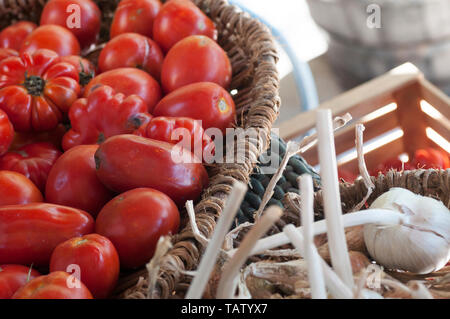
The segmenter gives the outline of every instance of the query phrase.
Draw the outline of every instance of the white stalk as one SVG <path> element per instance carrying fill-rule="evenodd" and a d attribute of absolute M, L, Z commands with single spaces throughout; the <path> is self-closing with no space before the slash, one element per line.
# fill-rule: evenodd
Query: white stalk
<path fill-rule="evenodd" d="M 316 111 L 317 121 L 318 145 L 320 168 L 320 172 L 323 189 L 323 195 L 325 219 L 327 223 L 330 254 L 332 264 L 337 273 L 346 285 L 351 289 L 354 283 L 348 249 L 345 237 L 345 233 L 342 221 L 342 211 L 339 188 L 336 156 L 332 123 L 331 118 L 331 110 L 325 109 Z"/>
<path fill-rule="evenodd" d="M 332 297 L 339 299 L 351 299 L 353 295 L 352 291 L 342 281 L 326 262 L 319 256 L 318 257 L 324 276 L 326 285 Z M 291 224 L 284 227 L 283 232 L 298 251 L 300 255 L 305 256 L 304 246 L 302 233 Z"/>
<path fill-rule="evenodd" d="M 349 227 L 367 224 L 374 224 L 382 226 L 399 225 L 403 223 L 405 219 L 404 215 L 398 212 L 386 209 L 369 209 L 367 210 L 346 214 L 342 216 L 343 226 Z M 251 253 L 253 255 L 260 254 L 267 250 L 276 248 L 283 245 L 289 244 L 290 241 L 284 233 L 279 233 L 259 240 L 254 247 Z M 326 233 L 327 231 L 327 225 L 325 220 L 314 222 L 314 236 Z M 236 249 L 228 251 L 231 256 L 235 253 Z M 303 227 L 298 227 L 298 231 L 303 231 Z"/>
<path fill-rule="evenodd" d="M 198 267 L 196 274 L 190 286 L 186 295 L 186 299 L 200 299 L 202 296 L 221 249 L 224 238 L 228 232 L 247 190 L 247 185 L 237 181 L 234 184 L 223 211 L 218 220 L 216 227 Z"/>
<path fill-rule="evenodd" d="M 278 206 L 270 206 L 267 210 L 246 235 L 240 245 L 237 251 L 224 267 L 217 291 L 216 295 L 218 299 L 230 299 L 234 298 L 239 272 L 240 269 L 247 259 L 256 241 L 267 232 L 274 223 L 282 216 L 283 212 Z"/>
<path fill-rule="evenodd" d="M 200 232 L 196 223 L 195 213 L 194 208 L 193 202 L 192 200 L 188 200 L 185 205 L 188 215 L 190 223 L 194 237 L 202 246 L 206 247 L 208 244 L 208 239 Z"/>
<path fill-rule="evenodd" d="M 304 247 L 305 258 L 307 262 L 308 270 L 308 279 L 310 283 L 312 299 L 326 299 L 327 297 L 324 281 L 322 268 L 320 265 L 320 257 L 314 244 L 314 229 L 313 225 L 314 221 L 314 209 L 313 211 L 314 194 L 312 176 L 305 174 L 299 178 L 299 187 L 301 194 L 301 219 L 303 227 Z"/>

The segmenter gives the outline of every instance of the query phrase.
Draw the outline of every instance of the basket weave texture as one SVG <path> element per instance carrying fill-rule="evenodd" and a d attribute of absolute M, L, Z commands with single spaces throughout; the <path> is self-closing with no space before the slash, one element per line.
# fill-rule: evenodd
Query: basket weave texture
<path fill-rule="evenodd" d="M 279 112 L 280 102 L 278 90 L 279 81 L 276 65 L 278 57 L 270 31 L 262 23 L 223 0 L 193 0 L 195 4 L 213 20 L 218 31 L 218 43 L 227 53 L 232 66 L 233 74 L 230 90 L 238 91 L 233 97 L 236 105 L 237 119 L 237 126 L 246 129 L 256 129 L 258 133 L 255 138 L 239 140 L 234 150 L 245 149 L 245 160 L 238 163 L 215 164 L 208 168 L 210 183 L 208 188 L 204 190 L 201 199 L 195 206 L 196 221 L 201 232 L 207 237 L 211 236 L 217 218 L 221 212 L 234 180 L 238 180 L 247 183 L 259 156 L 269 145 L 271 128 Z M 188 285 L 184 270 L 194 270 L 199 262 L 202 248 L 194 238 L 189 225 L 185 221 L 180 232 L 172 238 L 173 247 L 162 260 L 158 278 L 152 298 L 166 298 L 181 297 Z M 0 0 L 0 28 L 3 28 L 18 20 L 29 20 L 37 23 L 46 0 Z M 119 285 L 119 291 L 129 290 L 120 297 L 147 298 L 147 290 L 141 279 L 137 285 L 139 275 L 146 272 L 138 271 Z M 103 14 L 101 41 L 106 41 L 109 28 L 118 0 L 95 0 Z"/>

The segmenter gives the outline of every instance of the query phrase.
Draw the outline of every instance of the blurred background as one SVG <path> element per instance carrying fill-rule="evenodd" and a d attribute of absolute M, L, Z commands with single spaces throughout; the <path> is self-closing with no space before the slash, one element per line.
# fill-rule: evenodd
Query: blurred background
<path fill-rule="evenodd" d="M 304 110 L 313 108 L 318 104 L 408 61 L 413 63 L 423 72 L 428 79 L 448 94 L 450 93 L 450 10 L 450 0 L 276 0 L 230 0 L 270 26 L 279 44 L 281 59 L 279 65 L 281 80 L 280 90 L 282 101 L 281 113 L 277 123 L 281 123 Z M 372 27 L 368 27 L 368 20 Z"/>

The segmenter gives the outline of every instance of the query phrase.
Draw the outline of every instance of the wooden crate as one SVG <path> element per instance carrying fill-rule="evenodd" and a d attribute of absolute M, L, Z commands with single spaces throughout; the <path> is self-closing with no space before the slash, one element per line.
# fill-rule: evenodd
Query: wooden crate
<path fill-rule="evenodd" d="M 422 73 L 412 63 L 406 63 L 394 69 L 389 72 L 322 104 L 319 108 L 330 108 L 334 116 L 342 115 L 348 112 L 352 115 L 353 119 L 346 127 L 336 132 L 335 141 L 339 167 L 354 173 L 358 171 L 356 158 L 355 143 L 355 125 L 362 122 L 366 128 L 364 135 L 364 150 L 367 167 L 371 170 L 379 163 L 393 157 L 402 155 L 412 157 L 416 149 L 428 147 L 441 148 L 450 153 L 450 98 L 425 79 Z M 280 136 L 286 140 L 292 139 L 302 135 L 315 127 L 315 110 L 301 114 L 280 124 Z M 313 147 L 303 155 L 310 164 L 317 165 L 318 161 L 317 149 Z"/>

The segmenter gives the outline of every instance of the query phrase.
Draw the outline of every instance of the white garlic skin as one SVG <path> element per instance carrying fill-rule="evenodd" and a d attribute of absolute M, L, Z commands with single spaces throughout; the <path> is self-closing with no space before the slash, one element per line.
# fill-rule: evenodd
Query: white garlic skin
<path fill-rule="evenodd" d="M 408 190 L 401 188 L 394 188 L 378 197 L 369 208 L 379 208 L 388 209 L 404 213 L 407 220 L 403 225 L 381 226 L 373 224 L 365 225 L 364 230 L 364 239 L 368 252 L 375 261 L 386 268 L 403 270 L 419 274 L 431 273 L 444 267 L 450 259 L 450 211 L 442 202 L 429 197 L 417 195 Z"/>

